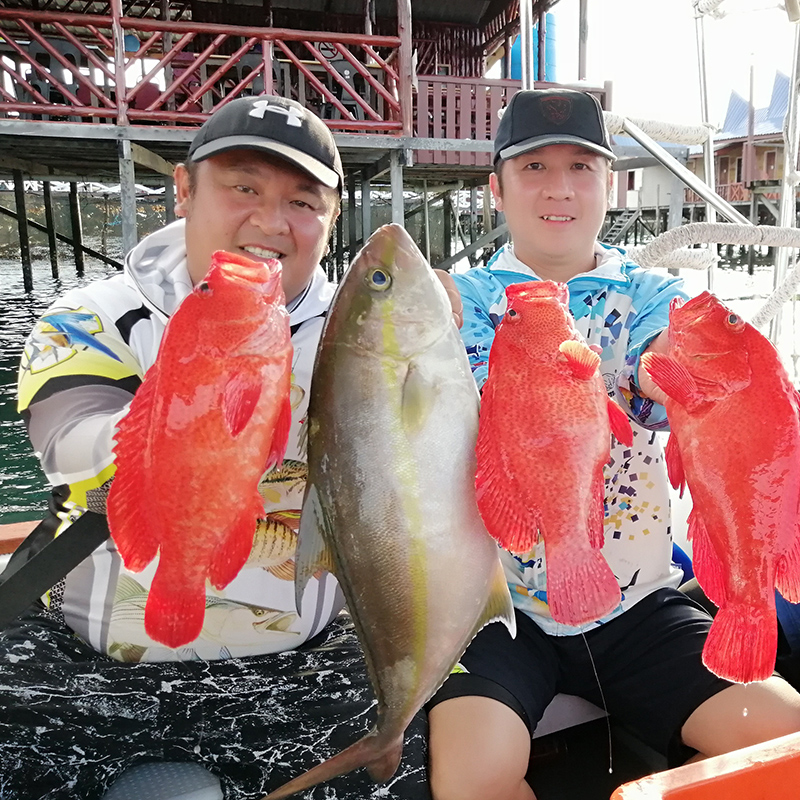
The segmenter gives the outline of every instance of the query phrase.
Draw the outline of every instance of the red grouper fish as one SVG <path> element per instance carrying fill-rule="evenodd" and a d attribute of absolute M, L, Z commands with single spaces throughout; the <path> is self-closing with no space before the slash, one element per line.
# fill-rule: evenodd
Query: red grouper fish
<path fill-rule="evenodd" d="M 667 396 L 666 407 L 671 433 L 666 450 L 666 463 L 672 486 L 689 487 L 693 502 L 689 525 L 695 575 L 707 595 L 719 608 L 703 651 L 703 663 L 719 677 L 742 683 L 764 680 L 772 674 L 775 665 L 777 634 L 774 588 L 792 603 L 800 601 L 800 538 L 798 534 L 798 509 L 800 502 L 800 421 L 798 397 L 772 343 L 706 291 L 682 305 L 673 299 L 668 330 L 668 354 L 649 353 L 642 357 L 646 371 Z"/>
<path fill-rule="evenodd" d="M 620 602 L 619 584 L 600 550 L 604 542 L 604 464 L 610 460 L 611 431 L 623 444 L 632 444 L 632 431 L 626 413 L 608 397 L 599 370 L 600 356 L 583 341 L 570 314 L 568 288 L 562 283 L 531 281 L 507 287 L 508 308 L 492 342 L 488 378 L 483 390 L 477 450 L 478 464 L 476 481 L 479 509 L 489 532 L 506 550 L 522 554 L 533 548 L 541 534 L 544 541 L 547 572 L 547 602 L 554 621 L 577 626 L 609 614 Z"/>
<path fill-rule="evenodd" d="M 173 648 L 192 642 L 200 633 L 204 622 L 207 579 L 219 590 L 235 578 L 250 554 L 258 517 L 263 516 L 263 505 L 256 483 L 267 469 L 283 461 L 291 419 L 290 386 L 292 347 L 278 261 L 258 262 L 224 252 L 215 252 L 209 272 L 180 305 L 166 327 L 156 363 L 149 369 L 116 433 L 116 471 L 107 502 L 109 528 L 127 569 L 141 572 L 159 553 L 159 561 L 146 604 L 145 629 L 149 638 Z"/>

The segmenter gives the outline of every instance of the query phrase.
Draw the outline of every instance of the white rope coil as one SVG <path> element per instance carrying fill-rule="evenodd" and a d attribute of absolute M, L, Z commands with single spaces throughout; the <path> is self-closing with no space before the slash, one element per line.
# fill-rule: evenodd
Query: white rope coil
<path fill-rule="evenodd" d="M 716 129 L 712 126 L 704 124 L 690 125 L 684 125 L 660 121 L 629 118 L 632 123 L 657 141 L 688 145 L 694 145 L 706 143 L 710 134 Z M 622 121 L 624 117 L 607 111 L 603 115 L 610 135 L 627 135 L 624 130 Z"/>
<path fill-rule="evenodd" d="M 655 263 L 649 263 L 649 268 L 678 269 L 707 270 L 720 260 L 713 250 L 707 249 L 677 249 L 666 254 Z M 640 253 L 646 248 L 642 247 L 626 248 L 628 256 L 635 262 L 643 266 Z"/>

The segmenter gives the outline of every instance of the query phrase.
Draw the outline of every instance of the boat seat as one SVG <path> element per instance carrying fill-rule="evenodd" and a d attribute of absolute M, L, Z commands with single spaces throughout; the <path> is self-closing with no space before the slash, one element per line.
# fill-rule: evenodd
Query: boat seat
<path fill-rule="evenodd" d="M 123 772 L 103 796 L 101 800 L 223 800 L 223 794 L 219 779 L 198 763 L 158 762 L 150 762 L 137 765 Z"/>

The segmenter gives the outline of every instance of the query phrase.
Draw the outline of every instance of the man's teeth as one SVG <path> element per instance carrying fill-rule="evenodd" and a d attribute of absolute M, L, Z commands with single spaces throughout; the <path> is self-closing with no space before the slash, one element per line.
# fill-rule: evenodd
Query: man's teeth
<path fill-rule="evenodd" d="M 569 221 L 573 217 L 567 216 L 543 215 L 543 219 L 549 220 L 560 221 Z"/>
<path fill-rule="evenodd" d="M 260 258 L 281 258 L 283 254 L 277 251 L 251 246 L 246 246 L 241 249 Z"/>

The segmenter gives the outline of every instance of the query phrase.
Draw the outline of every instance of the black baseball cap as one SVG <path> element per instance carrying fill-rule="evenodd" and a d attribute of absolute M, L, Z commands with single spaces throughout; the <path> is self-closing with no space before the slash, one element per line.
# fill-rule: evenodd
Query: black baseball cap
<path fill-rule="evenodd" d="M 227 151 L 238 149 L 264 150 L 290 162 L 327 187 L 342 189 L 343 171 L 340 156 L 331 131 L 320 118 L 294 100 L 270 95 L 237 98 L 214 112 L 198 131 L 190 146 L 189 157 L 196 162 Z"/>
<path fill-rule="evenodd" d="M 545 89 L 541 90 L 521 90 L 513 96 L 501 118 L 494 144 L 494 163 L 515 157 L 541 147 L 556 144 L 574 144 L 596 152 L 611 160 L 617 158 L 611 150 L 600 104 L 593 95 L 580 91 L 564 89 Z"/>

